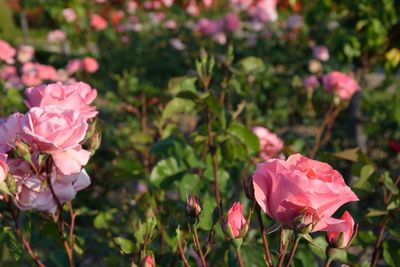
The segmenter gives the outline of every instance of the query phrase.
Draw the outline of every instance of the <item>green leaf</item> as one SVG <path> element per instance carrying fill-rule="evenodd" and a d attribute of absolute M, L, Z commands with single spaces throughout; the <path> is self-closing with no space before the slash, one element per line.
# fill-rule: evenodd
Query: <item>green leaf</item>
<path fill-rule="evenodd" d="M 168 90 L 171 94 L 176 95 L 181 92 L 184 91 L 189 91 L 196 92 L 196 89 L 195 84 L 197 79 L 196 77 L 192 77 L 185 76 L 181 77 L 176 77 L 171 79 L 168 83 Z"/>
<path fill-rule="evenodd" d="M 265 70 L 265 66 L 263 61 L 259 58 L 255 57 L 246 57 L 238 62 L 238 66 L 240 70 L 246 74 L 250 74 L 263 72 Z"/>
<path fill-rule="evenodd" d="M 371 208 L 369 209 L 368 210 L 368 211 L 366 215 L 366 217 L 371 217 L 382 216 L 387 214 L 387 211 L 385 210 L 380 210 Z"/>
<path fill-rule="evenodd" d="M 125 238 L 121 237 L 118 237 L 114 238 L 115 243 L 119 245 L 122 251 L 126 254 L 131 254 L 133 251 L 134 246 L 133 242 Z"/>
<path fill-rule="evenodd" d="M 172 157 L 169 157 L 169 158 L 162 160 L 158 162 L 157 163 L 152 170 L 150 176 L 150 180 L 152 184 L 158 187 L 159 187 L 164 180 L 168 178 L 178 174 L 182 172 L 186 169 L 182 166 L 178 166 L 178 163 L 176 159 Z"/>
<path fill-rule="evenodd" d="M 357 161 L 359 156 L 358 153 L 359 149 L 357 146 L 357 148 L 342 150 L 344 151 L 334 153 L 333 156 L 339 158 L 347 160 L 354 162 L 356 162 Z"/>
<path fill-rule="evenodd" d="M 248 153 L 248 154 L 252 155 L 257 154 L 260 148 L 260 145 L 259 140 L 256 135 L 255 135 L 248 129 L 243 125 L 241 124 L 235 123 L 230 125 L 230 126 L 227 130 L 229 134 L 235 137 L 242 143 L 246 146 Z"/>
<path fill-rule="evenodd" d="M 362 167 L 359 179 L 353 184 L 353 187 L 359 189 L 366 189 L 368 180 L 369 177 L 374 173 L 375 169 L 373 165 L 366 165 Z"/>
<path fill-rule="evenodd" d="M 162 120 L 165 120 L 170 118 L 175 115 L 180 114 L 194 114 L 195 106 L 196 108 L 196 103 L 191 100 L 177 97 L 178 98 L 173 98 L 166 106 L 163 111 L 162 116 Z"/>

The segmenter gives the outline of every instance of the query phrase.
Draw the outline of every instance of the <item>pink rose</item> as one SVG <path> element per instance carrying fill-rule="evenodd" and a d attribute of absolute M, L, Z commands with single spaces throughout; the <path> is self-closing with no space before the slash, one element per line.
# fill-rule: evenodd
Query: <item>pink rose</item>
<path fill-rule="evenodd" d="M 68 74 L 72 75 L 73 74 L 82 70 L 82 60 L 80 59 L 73 59 L 68 61 L 66 69 Z"/>
<path fill-rule="evenodd" d="M 246 9 L 252 5 L 253 4 L 253 0 L 230 0 L 230 4 L 234 7 L 240 9 Z"/>
<path fill-rule="evenodd" d="M 28 88 L 25 93 L 26 97 L 26 101 L 25 102 L 28 108 L 36 107 L 45 108 L 43 107 L 54 105 L 58 107 L 78 112 L 82 117 L 87 119 L 95 117 L 97 114 L 96 108 L 91 106 L 90 105 L 98 95 L 96 89 L 92 89 L 88 84 L 81 82 L 77 82 L 69 85 L 63 85 L 60 83 L 55 83 L 47 85 L 40 85 L 42 86 Z"/>
<path fill-rule="evenodd" d="M 43 211 L 51 213 L 55 213 L 57 207 L 57 203 L 53 196 L 50 188 L 48 187 L 46 173 L 42 173 L 39 175 L 35 174 L 27 162 L 19 159 L 9 161 L 10 173 L 15 180 L 17 188 L 16 199 L 18 208 L 22 210 L 32 210 Z M 70 201 L 75 197 L 77 192 L 89 186 L 90 184 L 90 179 L 85 170 L 72 175 L 59 175 L 54 168 L 51 175 L 51 182 L 54 192 L 61 204 Z"/>
<path fill-rule="evenodd" d="M 91 23 L 90 21 L 91 26 L 97 30 L 101 31 L 105 29 L 107 26 L 108 25 L 106 20 L 102 17 L 96 14 L 93 14 L 91 17 Z"/>
<path fill-rule="evenodd" d="M 165 23 L 165 27 L 170 30 L 173 30 L 177 28 L 177 22 L 174 20 L 167 20 Z"/>
<path fill-rule="evenodd" d="M 22 63 L 26 63 L 31 61 L 34 55 L 35 51 L 35 49 L 31 46 L 27 45 L 23 45 L 19 47 L 17 55 L 18 61 Z"/>
<path fill-rule="evenodd" d="M 238 15 L 236 13 L 232 12 L 231 12 L 227 14 L 226 13 L 225 18 L 226 30 L 232 32 L 236 31 L 239 27 L 240 20 Z"/>
<path fill-rule="evenodd" d="M 311 231 L 319 231 L 327 226 L 325 219 L 331 217 L 339 207 L 351 201 L 357 201 L 358 197 L 354 193 L 345 183 L 343 178 L 338 171 L 334 170 L 329 164 L 307 158 L 299 154 L 293 154 L 286 161 L 279 159 L 272 159 L 265 162 L 257 164 L 256 170 L 253 175 L 253 182 L 255 199 L 264 212 L 277 221 L 286 226 L 293 227 L 296 219 L 300 216 L 306 218 L 313 218 L 312 221 L 315 225 Z"/>
<path fill-rule="evenodd" d="M 13 64 L 14 62 L 13 56 L 14 57 L 16 53 L 16 49 L 11 46 L 10 44 L 5 41 L 0 39 L 0 61 L 3 61 L 7 63 L 8 64 Z"/>
<path fill-rule="evenodd" d="M 351 242 L 354 232 L 354 221 L 352 217 L 349 212 L 345 211 L 340 219 L 328 218 L 324 221 L 327 223 L 327 227 L 323 230 L 327 231 L 326 237 L 327 241 L 331 247 L 338 248 L 345 248 L 350 245 L 350 240 Z"/>
<path fill-rule="evenodd" d="M 99 67 L 98 63 L 97 62 L 94 58 L 90 57 L 86 57 L 82 60 L 82 64 L 83 68 L 86 72 L 93 73 L 97 71 Z"/>
<path fill-rule="evenodd" d="M 356 91 L 360 90 L 360 87 L 356 81 L 351 76 L 341 72 L 337 71 L 334 71 L 327 74 L 322 77 L 323 84 L 326 90 L 330 93 L 336 93 L 339 97 L 340 99 L 345 100 L 349 100 Z"/>
<path fill-rule="evenodd" d="M 246 220 L 243 215 L 241 202 L 237 202 L 229 209 L 226 222 L 225 229 L 228 235 L 232 238 L 234 238 L 243 237 L 247 231 L 247 225 Z"/>
<path fill-rule="evenodd" d="M 151 255 L 147 255 L 144 259 L 142 265 L 140 266 L 145 267 L 154 267 L 156 266 L 154 260 L 154 259 Z"/>
<path fill-rule="evenodd" d="M 163 2 L 164 6 L 169 7 L 173 5 L 174 4 L 174 0 L 162 0 L 162 4 Z"/>
<path fill-rule="evenodd" d="M 317 46 L 313 48 L 313 57 L 319 60 L 323 61 L 327 61 L 329 58 L 329 51 L 327 47 L 325 46 Z"/>
<path fill-rule="evenodd" d="M 35 63 L 35 65 L 38 77 L 43 80 L 56 81 L 57 81 L 58 76 L 57 71 L 53 66 Z"/>
<path fill-rule="evenodd" d="M 186 8 L 186 12 L 190 15 L 194 16 L 198 16 L 200 12 L 199 8 L 196 2 L 196 0 L 190 0 L 189 4 Z"/>
<path fill-rule="evenodd" d="M 22 82 L 18 74 L 15 66 L 8 65 L 4 65 L 0 70 L 0 79 L 2 79 L 6 82 L 5 85 L 6 88 L 22 88 L 23 86 Z"/>
<path fill-rule="evenodd" d="M 21 131 L 21 119 L 24 115 L 20 113 L 15 113 L 6 118 L 0 118 L 0 153 L 5 153 L 11 150 L 13 146 L 15 141 L 18 137 Z"/>
<path fill-rule="evenodd" d="M 314 91 L 315 88 L 319 86 L 319 82 L 317 77 L 315 75 L 311 75 L 307 77 L 302 81 L 303 86 L 306 91 Z"/>
<path fill-rule="evenodd" d="M 195 30 L 199 32 L 203 35 L 212 35 L 217 33 L 223 31 L 224 27 L 224 21 L 222 20 L 210 20 L 206 18 L 201 18 L 197 23 L 195 26 Z"/>
<path fill-rule="evenodd" d="M 54 43 L 61 42 L 65 40 L 66 36 L 65 32 L 64 32 L 60 30 L 55 30 L 50 32 L 49 31 L 47 38 L 50 43 Z"/>
<path fill-rule="evenodd" d="M 0 182 L 4 181 L 6 179 L 8 171 L 8 167 L 6 162 L 7 158 L 7 155 L 2 153 L 0 153 Z"/>
<path fill-rule="evenodd" d="M 284 144 L 282 140 L 274 133 L 271 132 L 267 129 L 263 127 L 254 127 L 252 131 L 259 138 L 260 146 L 260 156 L 263 160 L 267 160 L 277 156 L 279 152 L 283 149 Z"/>
<path fill-rule="evenodd" d="M 67 8 L 62 11 L 62 15 L 63 14 L 65 20 L 70 23 L 76 20 L 77 16 L 75 11 L 71 8 Z"/>
<path fill-rule="evenodd" d="M 213 0 L 204 0 L 202 1 L 205 7 L 211 7 L 213 3 Z"/>
<path fill-rule="evenodd" d="M 54 161 L 55 165 L 63 175 L 68 175 L 80 172 L 82 167 L 87 164 L 91 153 L 81 148 L 80 142 L 84 139 L 88 126 L 86 119 L 78 111 L 72 110 L 67 110 L 57 106 L 46 106 L 42 108 L 35 107 L 31 108 L 27 114 L 25 114 L 21 121 L 24 140 L 34 149 L 51 155 Z"/>
<path fill-rule="evenodd" d="M 249 13 L 252 18 L 261 22 L 265 22 L 276 21 L 278 17 L 277 9 L 276 8 L 277 4 L 277 0 L 258 0 L 257 3 L 249 8 Z"/>

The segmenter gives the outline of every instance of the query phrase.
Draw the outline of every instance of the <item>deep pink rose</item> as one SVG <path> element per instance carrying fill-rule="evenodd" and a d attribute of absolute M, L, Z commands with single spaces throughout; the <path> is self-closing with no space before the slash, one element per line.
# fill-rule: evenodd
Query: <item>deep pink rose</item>
<path fill-rule="evenodd" d="M 267 160 L 271 158 L 276 157 L 283 148 L 284 144 L 282 140 L 274 133 L 271 132 L 267 129 L 263 127 L 254 127 L 252 131 L 258 137 L 260 144 L 260 156 L 263 160 Z"/>
<path fill-rule="evenodd" d="M 331 247 L 338 248 L 345 248 L 350 245 L 350 242 L 353 236 L 354 232 L 354 221 L 352 217 L 349 212 L 345 211 L 340 219 L 328 218 L 325 221 L 327 225 L 324 230 L 327 231 L 326 238 Z"/>
<path fill-rule="evenodd" d="M 14 144 L 14 143 L 21 131 L 21 119 L 24 115 L 20 113 L 15 113 L 6 118 L 0 118 L 0 153 L 5 153 L 11 150 Z"/>
<path fill-rule="evenodd" d="M 57 106 L 46 106 L 42 108 L 34 107 L 30 109 L 28 113 L 24 115 L 21 122 L 24 140 L 29 144 L 33 150 L 37 150 L 51 155 L 54 161 L 55 165 L 63 175 L 68 175 L 80 172 L 82 167 L 87 164 L 91 153 L 81 148 L 80 142 L 84 139 L 88 126 L 85 117 L 81 116 L 80 111 L 71 110 L 67 110 Z"/>
<path fill-rule="evenodd" d="M 30 62 L 34 56 L 35 50 L 32 46 L 27 45 L 23 45 L 18 48 L 18 50 L 17 57 L 19 62 L 24 63 Z"/>
<path fill-rule="evenodd" d="M 13 56 L 14 57 L 16 53 L 16 49 L 11 46 L 10 44 L 5 41 L 0 39 L 0 61 L 3 61 L 7 63 L 8 64 L 13 64 L 14 62 Z"/>
<path fill-rule="evenodd" d="M 156 266 L 154 260 L 154 259 L 151 255 L 147 255 L 144 259 L 142 265 L 140 266 L 145 267 L 154 267 Z"/>
<path fill-rule="evenodd" d="M 329 58 L 329 52 L 328 47 L 320 45 L 322 46 L 317 46 L 313 48 L 313 57 L 321 61 L 327 61 Z"/>
<path fill-rule="evenodd" d="M 299 154 L 295 154 L 290 156 L 287 160 L 273 159 L 257 164 L 256 170 L 253 175 L 253 180 L 255 199 L 265 213 L 282 224 L 293 228 L 294 220 L 300 216 L 304 216 L 308 218 L 314 218 L 315 225 L 312 231 L 318 231 L 326 227 L 326 223 L 324 219 L 329 218 L 334 214 L 339 207 L 351 201 L 357 201 L 358 197 L 354 193 L 345 183 L 343 178 L 338 171 L 334 170 L 329 164 L 314 160 L 308 158 Z"/>
<path fill-rule="evenodd" d="M 47 184 L 46 174 L 42 172 L 39 176 L 35 174 L 27 162 L 19 159 L 9 161 L 10 173 L 15 180 L 17 188 L 16 199 L 18 208 L 22 210 L 32 210 L 43 211 L 51 213 L 55 212 L 57 208 L 57 203 L 53 196 L 51 190 Z M 70 201 L 75 197 L 77 192 L 89 186 L 90 184 L 90 179 L 85 170 L 72 175 L 60 175 L 55 169 L 52 171 L 51 180 L 52 185 L 55 194 L 61 203 L 64 203 Z"/>
<path fill-rule="evenodd" d="M 82 60 L 82 64 L 83 68 L 86 72 L 93 73 L 97 71 L 99 67 L 99 65 L 95 59 L 91 57 L 86 57 Z"/>
<path fill-rule="evenodd" d="M 62 15 L 63 14 L 65 20 L 70 23 L 76 20 L 77 16 L 75 11 L 71 8 L 67 8 L 62 11 Z"/>
<path fill-rule="evenodd" d="M 327 74 L 322 77 L 323 84 L 326 90 L 330 93 L 336 93 L 339 97 L 339 98 L 343 100 L 347 100 L 351 99 L 351 98 L 356 91 L 360 90 L 360 87 L 353 77 L 344 73 L 338 71 L 334 71 Z"/>
<path fill-rule="evenodd" d="M 91 17 L 91 23 L 90 21 L 91 26 L 97 30 L 101 31 L 105 29 L 107 26 L 108 25 L 106 20 L 102 17 L 96 14 L 93 14 Z"/>
<path fill-rule="evenodd" d="M 246 224 L 246 220 L 243 215 L 241 202 L 237 202 L 233 204 L 233 206 L 229 209 L 228 213 L 225 227 L 228 234 L 229 235 L 233 238 L 235 238 L 240 237 L 244 230 L 246 232 L 247 225 Z"/>
<path fill-rule="evenodd" d="M 28 88 L 25 93 L 26 97 L 26 101 L 25 102 L 28 108 L 37 107 L 43 108 L 47 106 L 54 105 L 62 108 L 77 111 L 83 118 L 94 118 L 97 114 L 96 108 L 90 105 L 98 95 L 96 89 L 92 89 L 89 85 L 83 82 L 77 82 L 69 85 L 63 85 L 60 83 L 56 83 Z"/>
<path fill-rule="evenodd" d="M 306 91 L 314 91 L 315 88 L 319 86 L 319 82 L 317 77 L 315 75 L 311 75 L 307 77 L 302 81 L 303 86 Z"/>
<path fill-rule="evenodd" d="M 236 31 L 239 27 L 240 20 L 239 17 L 236 13 L 232 12 L 231 12 L 227 14 L 226 13 L 225 18 L 226 30 L 232 32 Z"/>
<path fill-rule="evenodd" d="M 7 155 L 2 153 L 0 153 L 0 182 L 4 181 L 6 178 L 8 171 L 8 167 L 6 162 L 7 160 Z"/>

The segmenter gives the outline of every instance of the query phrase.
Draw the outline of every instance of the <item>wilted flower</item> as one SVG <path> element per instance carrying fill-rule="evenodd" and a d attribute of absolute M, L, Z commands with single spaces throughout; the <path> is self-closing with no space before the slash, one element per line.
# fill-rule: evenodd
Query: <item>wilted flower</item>
<path fill-rule="evenodd" d="M 195 195 L 194 194 L 190 194 L 187 199 L 186 206 L 186 211 L 189 216 L 194 217 L 198 217 L 201 213 L 202 209 L 201 207 L 199 198 Z"/>

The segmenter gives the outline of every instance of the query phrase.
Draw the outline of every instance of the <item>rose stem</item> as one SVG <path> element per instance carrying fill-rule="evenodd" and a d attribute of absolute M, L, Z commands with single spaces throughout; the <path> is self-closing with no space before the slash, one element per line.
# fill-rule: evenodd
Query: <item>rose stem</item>
<path fill-rule="evenodd" d="M 268 266 L 272 266 L 272 261 L 268 243 L 266 236 L 266 232 L 264 226 L 261 214 L 261 210 L 259 206 L 257 204 L 256 209 L 257 219 L 262 237 L 264 249 L 265 257 L 266 263 L 267 261 Z"/>
<path fill-rule="evenodd" d="M 286 267 L 290 267 L 290 265 L 293 259 L 298 246 L 299 242 L 301 238 L 302 237 L 296 237 L 295 242 L 294 242 L 292 247 L 291 250 L 290 254 Z"/>
<path fill-rule="evenodd" d="M 241 255 L 240 248 L 236 249 L 235 250 L 235 251 L 238 263 L 240 267 L 241 267 L 245 266 L 243 264 L 243 260 Z"/>

